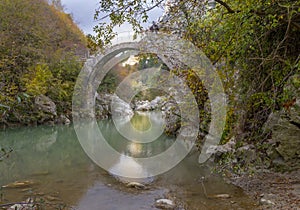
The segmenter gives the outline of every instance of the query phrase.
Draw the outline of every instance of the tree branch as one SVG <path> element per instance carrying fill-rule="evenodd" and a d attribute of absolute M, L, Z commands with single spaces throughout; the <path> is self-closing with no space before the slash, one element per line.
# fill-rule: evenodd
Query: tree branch
<path fill-rule="evenodd" d="M 235 11 L 232 9 L 231 8 L 228 4 L 220 0 L 214 0 L 223 6 L 227 9 L 228 13 L 235 13 L 240 11 Z"/>
<path fill-rule="evenodd" d="M 123 7 L 119 8 L 104 16 L 99 19 L 99 21 L 101 21 L 109 17 L 111 14 L 122 11 L 122 10 L 126 11 L 125 10 L 129 8 L 129 7 L 134 5 L 134 2 L 130 2 L 130 3 L 126 5 Z M 164 0 L 159 0 L 158 2 L 151 6 L 147 8 L 146 8 L 141 12 L 138 14 L 142 14 L 151 10 L 160 5 Z"/>

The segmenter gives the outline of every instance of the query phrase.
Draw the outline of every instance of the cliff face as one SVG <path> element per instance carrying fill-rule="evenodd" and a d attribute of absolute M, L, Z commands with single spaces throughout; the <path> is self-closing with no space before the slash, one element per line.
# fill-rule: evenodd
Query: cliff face
<path fill-rule="evenodd" d="M 35 97 L 42 94 L 48 96 L 57 104 L 58 112 L 65 112 L 70 110 L 73 87 L 78 73 L 81 68 L 81 61 L 88 52 L 86 45 L 86 40 L 84 35 L 73 21 L 71 15 L 65 13 L 53 5 L 49 5 L 45 0 L 5 0 L 0 2 L 0 92 L 0 123 L 12 122 L 28 124 L 37 121 L 33 115 L 37 114 L 34 107 L 34 101 Z"/>

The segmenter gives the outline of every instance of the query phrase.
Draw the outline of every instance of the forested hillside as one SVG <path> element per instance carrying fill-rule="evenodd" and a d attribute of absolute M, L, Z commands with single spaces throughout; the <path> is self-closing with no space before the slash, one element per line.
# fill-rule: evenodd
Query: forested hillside
<path fill-rule="evenodd" d="M 64 113 L 68 115 L 71 109 L 71 101 L 73 88 L 76 77 L 81 68 L 82 64 L 81 60 L 85 57 L 87 52 L 85 36 L 73 21 L 71 15 L 64 13 L 62 9 L 56 1 L 52 3 L 42 0 L 3 0 L 0 4 L 0 101 L 0 124 L 9 124 L 13 123 L 30 124 L 45 120 L 45 116 L 41 112 L 35 105 L 35 97 L 41 95 L 45 95 L 52 99 L 56 105 L 57 115 Z"/>

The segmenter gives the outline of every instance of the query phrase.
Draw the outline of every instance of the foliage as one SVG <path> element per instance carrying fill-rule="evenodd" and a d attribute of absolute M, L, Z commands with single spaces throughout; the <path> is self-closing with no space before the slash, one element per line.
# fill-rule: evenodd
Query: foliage
<path fill-rule="evenodd" d="M 189 0 L 181 1 L 165 1 L 155 0 L 150 2 L 139 0 L 134 1 L 122 0 L 100 1 L 100 7 L 95 15 L 96 19 L 111 18 L 108 23 L 101 23 L 95 29 L 100 44 L 106 44 L 114 34 L 112 32 L 114 27 L 126 21 L 132 24 L 133 28 L 137 32 L 142 29 L 140 23 L 147 21 L 148 13 L 153 7 L 164 6 L 168 2 L 167 13 L 162 16 L 161 30 L 166 33 L 176 33 L 184 38 L 189 40 L 195 45 L 203 50 L 217 68 L 229 99 L 229 115 L 226 127 L 226 133 L 223 137 L 227 139 L 235 133 L 244 133 L 244 137 L 250 140 L 260 139 L 261 128 L 271 111 L 282 108 L 282 104 L 288 100 L 283 91 L 283 87 L 291 75 L 300 71 L 299 63 L 300 59 L 300 23 L 300 2 L 289 0 L 248 0 L 242 1 L 216 0 L 216 9 L 207 9 L 207 1 L 197 1 Z M 101 13 L 106 12 L 106 16 L 99 18 Z"/>
<path fill-rule="evenodd" d="M 111 39 L 115 37 L 116 33 L 113 31 L 114 27 L 119 26 L 126 22 L 130 23 L 134 31 L 138 32 L 142 31 L 141 23 L 146 23 L 148 19 L 148 14 L 147 12 L 160 5 L 165 0 L 157 0 L 149 1 L 139 0 L 135 1 L 127 0 L 110 0 L 106 1 L 100 1 L 100 5 L 96 12 L 94 18 L 100 23 L 94 27 L 94 31 L 98 34 L 94 38 L 95 43 L 96 43 L 101 47 L 109 43 Z M 108 14 L 103 17 L 100 16 L 103 14 Z"/>
<path fill-rule="evenodd" d="M 41 94 L 47 95 L 56 103 L 59 110 L 71 110 L 71 96 L 76 77 L 80 69 L 82 64 L 79 58 L 83 56 L 87 52 L 86 45 L 86 38 L 73 21 L 71 15 L 63 13 L 62 8 L 57 8 L 61 5 L 59 0 L 52 1 L 51 6 L 45 0 L 16 0 L 6 1 L 0 2 L 0 73 L 0 123 L 19 122 L 28 123 L 36 121 L 32 115 L 35 111 L 33 105 L 35 96 Z"/>
<path fill-rule="evenodd" d="M 46 94 L 49 89 L 50 86 L 53 79 L 53 76 L 49 68 L 46 64 L 37 64 L 37 66 L 30 68 L 28 73 L 24 74 L 23 78 L 21 78 L 25 84 L 24 85 L 27 91 L 26 92 L 31 95 L 34 96 L 40 95 L 42 94 Z"/>
<path fill-rule="evenodd" d="M 113 93 L 115 90 L 117 86 L 116 81 L 116 75 L 114 73 L 110 72 L 107 74 L 106 74 L 98 88 L 99 93 L 100 92 Z"/>

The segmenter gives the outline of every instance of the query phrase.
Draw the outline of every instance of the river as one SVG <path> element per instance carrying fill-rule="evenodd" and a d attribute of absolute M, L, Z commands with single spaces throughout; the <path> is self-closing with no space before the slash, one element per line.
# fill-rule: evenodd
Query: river
<path fill-rule="evenodd" d="M 0 132 L 0 146 L 13 149 L 9 156 L 0 162 L 0 206 L 9 203 L 20 202 L 30 198 L 44 205 L 46 209 L 111 210 L 147 210 L 156 209 L 155 200 L 162 198 L 168 198 L 175 201 L 178 209 L 194 210 L 203 209 L 254 209 L 254 202 L 238 188 L 225 182 L 222 178 L 211 173 L 210 166 L 197 164 L 198 154 L 194 153 L 189 155 L 175 167 L 166 173 L 146 179 L 140 180 L 148 187 L 144 189 L 128 188 L 124 179 L 113 175 L 92 162 L 84 152 L 78 140 L 72 125 L 58 125 L 56 126 L 48 126 L 26 127 L 14 129 L 9 129 Z M 108 119 L 97 122 L 107 142 L 122 154 L 136 157 L 154 155 L 164 151 L 174 142 L 173 138 L 162 134 L 155 141 L 145 144 L 127 141 L 117 130 L 112 120 Z M 131 119 L 131 124 L 139 130 L 151 130 L 149 123 L 149 114 L 140 114 Z M 125 162 L 121 156 L 119 160 L 114 161 L 111 168 L 115 170 L 126 170 L 134 168 L 143 171 L 143 166 L 135 162 Z M 231 198 L 217 198 L 221 194 L 226 194 Z"/>

